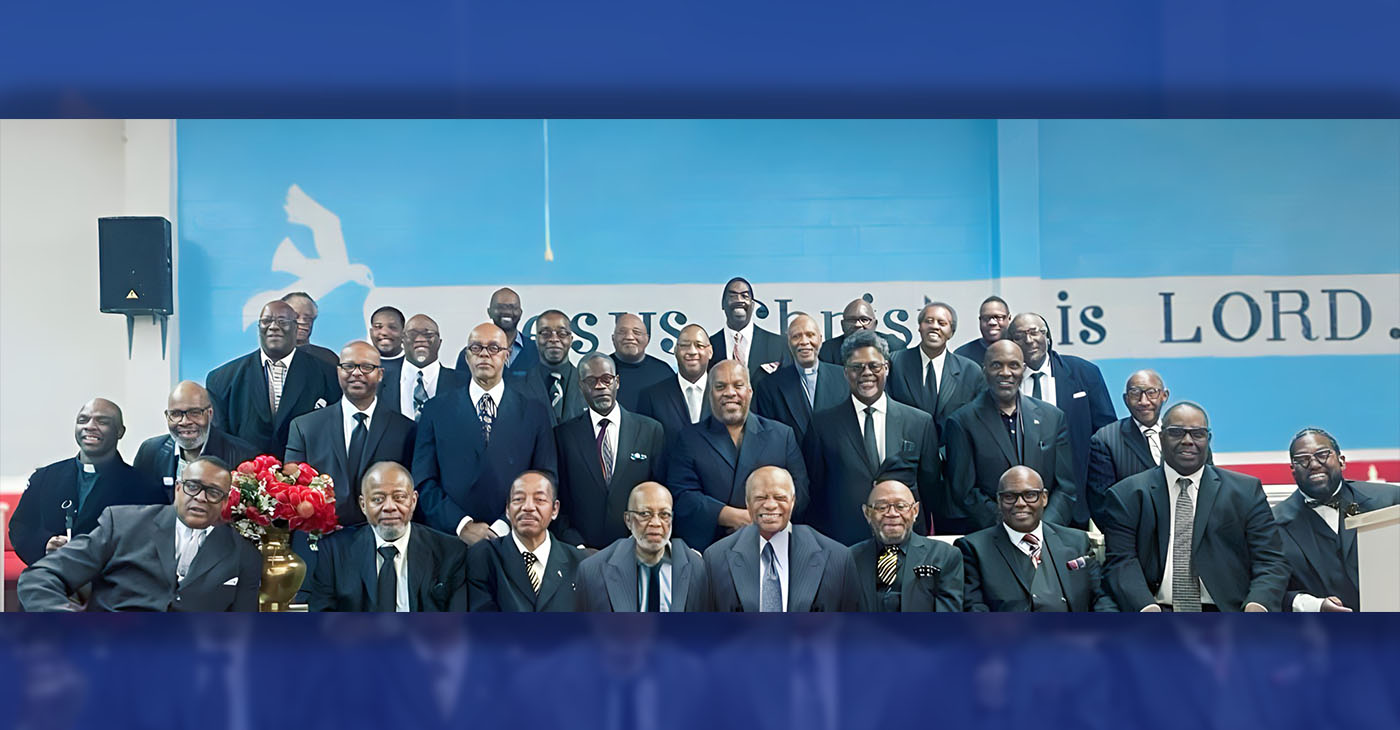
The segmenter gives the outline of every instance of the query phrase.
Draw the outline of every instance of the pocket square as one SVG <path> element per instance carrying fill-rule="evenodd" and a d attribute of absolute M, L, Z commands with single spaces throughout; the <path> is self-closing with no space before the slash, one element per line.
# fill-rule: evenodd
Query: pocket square
<path fill-rule="evenodd" d="M 1088 392 L 1082 391 L 1074 393 L 1072 397 L 1076 399 L 1086 397 Z"/>
<path fill-rule="evenodd" d="M 634 452 L 630 454 L 630 460 L 635 461 L 643 461 L 648 459 L 648 455 L 644 453 L 638 452 Z"/>
<path fill-rule="evenodd" d="M 238 585 L 239 579 L 237 575 L 227 581 L 226 581 L 221 585 L 228 586 L 234 586 Z"/>
<path fill-rule="evenodd" d="M 173 477 L 167 476 L 162 479 L 164 486 L 173 486 L 175 481 Z"/>
<path fill-rule="evenodd" d="M 314 405 L 313 410 L 323 408 L 328 404 L 324 398 L 319 398 Z"/>
<path fill-rule="evenodd" d="M 764 363 L 760 365 L 760 368 L 768 374 L 772 374 L 777 370 L 781 363 L 779 362 L 770 362 L 768 363 Z"/>
<path fill-rule="evenodd" d="M 1066 565 L 1070 571 L 1086 568 L 1088 560 L 1092 559 L 1092 556 L 1086 555 L 1067 561 Z"/>
<path fill-rule="evenodd" d="M 923 578 L 933 577 L 938 575 L 941 573 L 941 569 L 937 566 L 927 565 L 914 566 L 913 572 L 916 577 Z"/>

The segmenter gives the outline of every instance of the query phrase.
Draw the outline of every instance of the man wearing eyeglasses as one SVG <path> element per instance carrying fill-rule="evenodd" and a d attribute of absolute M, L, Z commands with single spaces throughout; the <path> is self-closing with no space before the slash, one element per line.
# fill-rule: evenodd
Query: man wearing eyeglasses
<path fill-rule="evenodd" d="M 507 345 L 502 372 L 504 377 L 513 378 L 522 376 L 538 362 L 537 344 L 518 329 L 523 315 L 521 299 L 517 293 L 509 288 L 501 288 L 493 293 L 486 311 L 492 323 L 505 334 Z M 469 350 L 465 346 L 458 356 L 455 366 L 456 370 L 464 372 L 470 370 Z"/>
<path fill-rule="evenodd" d="M 1001 519 L 999 524 L 960 538 L 956 543 L 963 555 L 966 611 L 978 612 L 1117 612 L 1118 608 L 1104 587 L 1099 563 L 1091 547 L 1087 533 L 1073 528 L 1058 526 L 1042 521 L 1047 493 L 1038 474 L 1026 466 L 1015 466 L 1007 470 L 999 480 L 997 496 Z"/>
<path fill-rule="evenodd" d="M 617 399 L 622 382 L 612 358 L 596 351 L 584 357 L 578 365 L 576 388 L 580 388 L 587 405 L 587 412 L 556 426 L 554 432 L 558 453 L 560 513 L 555 531 L 563 541 L 596 549 L 606 547 L 629 533 L 623 517 L 633 488 L 641 483 L 661 480 L 665 461 L 663 428 L 656 420 L 624 409 Z"/>
<path fill-rule="evenodd" d="M 333 365 L 311 357 L 299 357 L 295 344 L 297 317 L 295 310 L 285 302 L 273 301 L 264 306 L 258 320 L 259 349 L 220 366 L 209 373 L 205 381 L 214 409 L 214 425 L 251 444 L 261 453 L 277 455 L 285 452 L 291 420 L 336 401 L 341 395 Z"/>
<path fill-rule="evenodd" d="M 1000 339 L 1004 328 L 1010 320 L 1009 305 L 1001 297 L 993 295 L 984 299 L 979 308 L 978 321 L 980 337 L 957 348 L 954 352 L 978 364 L 982 363 L 987 349 L 993 343 Z"/>
<path fill-rule="evenodd" d="M 1169 407 L 1162 417 L 1162 466 L 1124 479 L 1109 490 L 1106 511 L 1108 587 L 1124 611 L 1280 611 L 1289 574 L 1278 531 L 1259 479 L 1206 464 L 1212 436 L 1207 415 L 1200 405 L 1185 400 Z"/>
<path fill-rule="evenodd" d="M 448 392 L 465 386 L 470 378 L 464 373 L 447 367 L 438 359 L 442 342 L 438 325 L 432 318 L 424 314 L 417 314 L 410 318 L 401 336 L 402 357 L 396 361 L 386 360 L 380 352 L 383 375 L 379 388 L 379 396 L 405 416 L 416 421 L 419 417 L 423 406 L 440 392 Z"/>
<path fill-rule="evenodd" d="M 316 321 L 319 315 L 319 307 L 311 296 L 305 292 L 293 292 L 282 297 L 281 301 L 287 303 L 295 310 L 297 323 L 296 345 L 299 350 L 307 353 L 334 366 L 338 361 L 336 353 L 328 348 L 313 344 L 309 341 Z"/>
<path fill-rule="evenodd" d="M 646 389 L 639 399 L 638 412 L 662 423 L 665 434 L 667 453 L 673 453 L 676 440 L 685 428 L 702 420 L 710 414 L 708 374 L 711 362 L 712 348 L 704 329 L 694 323 L 682 328 L 677 338 L 674 353 L 678 369 L 675 375 Z"/>
<path fill-rule="evenodd" d="M 937 431 L 929 414 L 885 396 L 889 356 L 887 343 L 873 332 L 865 331 L 848 335 L 842 353 L 849 395 L 839 404 L 814 415 L 803 447 L 811 482 L 811 524 L 828 537 L 849 546 L 868 538 L 871 531 L 861 510 L 876 482 L 895 480 L 908 485 L 925 510 L 940 502 L 942 483 Z"/>
<path fill-rule="evenodd" d="M 1156 467 L 1161 463 L 1161 411 L 1170 394 L 1160 375 L 1152 370 L 1138 370 L 1128 378 L 1122 398 L 1130 416 L 1100 428 L 1090 440 L 1089 470 L 1083 497 L 1088 498 L 1092 519 L 1102 529 L 1106 521 L 1105 503 L 1110 486 L 1128 477 Z M 1206 462 L 1211 463 L 1209 453 Z"/>
<path fill-rule="evenodd" d="M 207 390 L 194 381 L 181 381 L 169 394 L 164 414 L 169 432 L 164 435 L 151 437 L 142 443 L 133 462 L 134 467 L 163 486 L 169 499 L 173 500 L 174 483 L 190 462 L 202 455 L 214 456 L 229 464 L 235 465 L 259 455 L 252 445 L 213 426 L 213 406 Z"/>
<path fill-rule="evenodd" d="M 841 348 L 847 336 L 858 331 L 869 331 L 874 332 L 887 342 L 891 352 L 897 352 L 906 346 L 893 334 L 875 332 L 878 325 L 877 315 L 872 303 L 864 298 L 857 298 L 848 303 L 843 311 L 840 323 L 842 334 L 821 344 L 818 357 L 821 361 L 840 366 Z"/>
<path fill-rule="evenodd" d="M 411 464 L 415 429 L 413 421 L 398 412 L 395 405 L 376 395 L 383 374 L 377 349 L 365 341 L 353 341 L 340 352 L 337 374 L 344 396 L 332 405 L 297 418 L 292 423 L 285 461 L 304 463 L 331 477 L 335 491 L 337 516 L 342 526 L 363 525 L 365 517 L 359 506 L 359 484 L 371 464 L 388 461 L 407 466 Z"/>
<path fill-rule="evenodd" d="M 69 599 L 82 585 L 92 586 L 85 608 L 94 611 L 257 611 L 262 562 L 257 548 L 221 520 L 231 487 L 230 468 L 215 457 L 202 456 L 190 462 L 176 486 L 174 505 L 114 506 L 104 509 L 92 533 L 75 536 L 70 543 L 29 567 L 19 578 L 18 592 L 25 611 L 71 611 L 83 609 Z"/>
<path fill-rule="evenodd" d="M 536 317 L 534 326 L 539 359 L 523 376 L 521 383 L 525 395 L 542 402 L 549 407 L 552 427 L 581 415 L 588 409 L 579 386 L 576 368 L 569 358 L 574 337 L 568 316 L 559 310 L 547 310 Z"/>
<path fill-rule="evenodd" d="M 963 559 L 958 550 L 949 544 L 916 534 L 912 530 L 920 508 L 908 486 L 896 481 L 882 481 L 874 486 L 861 510 L 874 536 L 852 547 L 851 552 L 861 590 L 862 610 L 869 612 L 959 612 L 963 610 Z"/>
<path fill-rule="evenodd" d="M 1068 425 L 1073 463 L 1074 487 L 1086 484 L 1089 466 L 1090 439 L 1095 432 L 1116 421 L 1116 414 L 1099 367 L 1082 358 L 1061 354 L 1053 350 L 1051 336 L 1047 321 L 1039 314 L 1028 312 L 1014 316 L 1002 336 L 1017 343 L 1023 351 L 1025 367 L 1021 388 L 1022 394 L 1048 403 L 1063 412 Z M 1087 529 L 1090 518 L 1090 502 L 1077 492 L 1071 517 L 1066 517 L 1061 523 Z"/>
<path fill-rule="evenodd" d="M 673 504 L 669 490 L 658 482 L 646 481 L 631 489 L 623 519 L 631 535 L 617 540 L 581 562 L 578 573 L 579 609 L 592 612 L 692 612 L 709 610 L 705 567 L 700 554 L 678 538 L 672 538 Z"/>
<path fill-rule="evenodd" d="M 1290 446 L 1290 466 L 1298 490 L 1273 508 L 1290 574 L 1284 602 L 1284 610 L 1311 612 L 1346 612 L 1360 609 L 1360 601 L 1355 529 L 1344 526 L 1345 517 L 1400 504 L 1400 487 L 1390 484 L 1351 481 L 1343 478 L 1347 461 L 1334 437 L 1320 428 L 1308 427 L 1295 434 Z"/>

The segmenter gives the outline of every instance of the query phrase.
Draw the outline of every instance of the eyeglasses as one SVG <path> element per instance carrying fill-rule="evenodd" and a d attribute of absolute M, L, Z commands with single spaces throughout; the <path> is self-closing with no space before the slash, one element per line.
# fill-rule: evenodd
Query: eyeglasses
<path fill-rule="evenodd" d="M 550 340 L 554 339 L 563 340 L 572 336 L 572 332 L 568 329 L 563 329 L 543 328 L 538 331 L 536 338 L 539 340 Z"/>
<path fill-rule="evenodd" d="M 984 322 L 1005 321 L 1009 319 L 1009 315 L 1002 315 L 992 314 L 990 315 L 983 315 L 979 317 L 980 321 Z"/>
<path fill-rule="evenodd" d="M 510 348 L 501 347 L 495 344 L 485 345 L 478 343 L 473 343 L 466 348 L 472 355 L 479 356 L 486 355 L 494 357 Z"/>
<path fill-rule="evenodd" d="M 655 519 L 659 518 L 662 523 L 671 523 L 674 514 L 670 511 L 642 511 L 626 510 L 625 513 L 631 515 L 642 523 L 647 523 Z"/>
<path fill-rule="evenodd" d="M 284 330 L 290 329 L 297 324 L 297 320 L 290 318 L 263 318 L 258 321 L 260 328 L 267 329 L 275 325 Z"/>
<path fill-rule="evenodd" d="M 1148 388 L 1146 389 L 1134 387 L 1127 389 L 1126 394 L 1129 400 L 1135 401 L 1140 400 L 1142 396 L 1146 396 L 1150 399 L 1156 399 L 1163 391 L 1158 388 Z"/>
<path fill-rule="evenodd" d="M 998 492 L 997 495 L 1002 505 L 1011 506 L 1015 504 L 1018 500 L 1022 500 L 1028 505 L 1033 505 L 1039 503 L 1046 494 L 1045 489 L 1016 492 Z"/>
<path fill-rule="evenodd" d="M 847 372 L 854 374 L 858 374 L 867 370 L 873 374 L 878 374 L 884 371 L 888 366 L 887 362 L 877 361 L 872 362 L 860 363 L 851 363 L 844 366 Z"/>
<path fill-rule="evenodd" d="M 383 366 L 366 363 L 340 363 L 338 366 L 339 369 L 347 374 L 363 373 L 364 374 L 371 374 L 376 370 Z"/>
<path fill-rule="evenodd" d="M 1291 457 L 1291 463 L 1298 468 L 1307 468 L 1314 459 L 1321 465 L 1327 464 L 1335 454 L 1334 450 L 1326 449 L 1321 449 L 1311 454 L 1299 454 Z"/>
<path fill-rule="evenodd" d="M 882 514 L 892 510 L 897 513 L 904 514 L 908 513 L 914 505 L 908 502 L 897 501 L 895 502 L 882 502 L 874 504 L 866 505 L 867 509 L 878 514 Z"/>
<path fill-rule="evenodd" d="M 201 483 L 196 481 L 180 480 L 178 483 L 185 494 L 191 497 L 197 497 L 203 494 L 203 500 L 210 502 L 215 503 L 224 501 L 229 495 L 229 491 L 218 487 Z"/>
<path fill-rule="evenodd" d="M 297 324 L 304 325 L 309 325 L 315 322 L 316 317 L 314 316 L 307 317 L 303 316 L 298 316 L 295 321 Z"/>
<path fill-rule="evenodd" d="M 430 341 L 439 338 L 439 332 L 432 330 L 407 330 L 402 334 L 406 340 L 411 342 L 420 338 Z"/>
<path fill-rule="evenodd" d="M 1035 338 L 1045 338 L 1048 334 L 1048 330 L 1037 328 L 1029 328 L 1016 331 L 1012 339 L 1019 341 L 1028 340 Z"/>
<path fill-rule="evenodd" d="M 196 420 L 196 416 L 201 416 L 212 410 L 212 406 L 207 406 L 203 407 L 181 410 L 165 410 L 164 414 L 167 419 L 172 422 L 176 422 L 183 419 Z"/>
<path fill-rule="evenodd" d="M 597 376 L 590 376 L 582 378 L 581 382 L 584 387 L 588 389 L 592 389 L 600 385 L 604 387 L 610 387 L 617 381 L 618 377 L 610 374 L 604 374 Z"/>
<path fill-rule="evenodd" d="M 1175 439 L 1181 439 L 1189 435 L 1194 441 L 1201 441 L 1210 437 L 1210 429 L 1201 427 L 1193 427 L 1169 426 L 1162 429 L 1163 435 Z"/>
<path fill-rule="evenodd" d="M 708 349 L 709 345 L 708 341 L 699 342 L 683 341 L 679 341 L 676 346 L 676 350 L 694 350 L 698 351 Z"/>
<path fill-rule="evenodd" d="M 843 317 L 842 322 L 846 324 L 849 324 L 861 327 L 865 327 L 873 323 L 874 321 L 873 317 L 863 316 L 857 316 L 855 317 Z"/>

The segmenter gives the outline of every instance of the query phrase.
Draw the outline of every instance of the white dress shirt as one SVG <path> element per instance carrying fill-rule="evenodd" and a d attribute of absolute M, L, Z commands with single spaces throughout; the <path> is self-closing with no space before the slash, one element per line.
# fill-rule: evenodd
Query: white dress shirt
<path fill-rule="evenodd" d="M 940 391 L 942 387 L 941 378 L 948 351 L 946 349 L 935 358 L 929 358 L 921 346 L 919 349 L 921 361 L 920 382 L 925 382 L 930 363 L 934 365 L 935 381 Z"/>
<path fill-rule="evenodd" d="M 788 601 L 789 571 L 789 548 L 792 529 L 790 522 L 784 529 L 774 534 L 771 539 L 764 539 L 762 533 L 758 534 L 759 542 L 759 569 L 760 593 L 765 569 L 765 561 L 763 557 L 764 548 L 768 543 L 772 544 L 778 569 L 777 571 L 781 589 L 781 604 L 785 613 L 787 611 Z"/>
<path fill-rule="evenodd" d="M 1052 361 L 1048 354 L 1039 369 L 1033 371 L 1027 368 L 1024 374 L 1021 391 L 1024 395 L 1032 396 L 1034 387 L 1033 373 L 1044 373 L 1040 380 L 1042 393 L 1041 400 L 1052 405 L 1057 405 L 1055 383 L 1051 365 Z"/>
<path fill-rule="evenodd" d="M 296 351 L 294 348 L 290 353 L 276 362 L 280 362 L 284 368 L 284 376 L 289 368 Z M 266 352 L 260 349 L 259 352 L 261 360 L 261 364 L 264 369 L 264 373 L 268 372 L 268 364 L 275 361 L 268 356 Z"/>
<path fill-rule="evenodd" d="M 754 324 L 752 318 L 743 330 L 736 331 L 731 329 L 726 325 L 723 330 L 725 341 L 727 359 L 736 359 L 734 349 L 736 334 L 740 336 L 744 344 L 745 356 L 743 363 L 747 368 L 752 357 Z"/>
<path fill-rule="evenodd" d="M 275 362 L 281 363 L 282 367 L 283 387 L 283 393 L 278 394 L 279 407 L 281 396 L 285 394 L 286 379 L 289 373 L 290 365 L 296 352 L 295 347 L 289 354 L 279 360 L 274 360 L 267 355 L 265 351 L 259 350 L 264 380 L 269 390 L 269 399 L 273 396 L 272 389 L 271 372 L 270 363 Z M 268 404 L 271 405 L 271 399 Z"/>
<path fill-rule="evenodd" d="M 600 430 L 600 421 L 605 418 L 609 421 L 606 437 L 606 441 L 614 457 L 613 471 L 616 471 L 617 460 L 619 456 L 617 450 L 619 429 L 622 416 L 622 408 L 615 404 L 613 409 L 608 415 L 603 415 L 590 408 L 588 412 L 591 419 L 595 444 Z"/>
<path fill-rule="evenodd" d="M 384 559 L 377 551 L 388 544 L 397 548 L 398 552 L 394 559 L 397 583 L 396 587 L 395 612 L 410 612 L 408 569 L 406 559 L 412 528 L 411 523 L 406 526 L 404 534 L 392 542 L 386 541 L 374 529 L 375 541 L 375 576 L 382 569 Z"/>
<path fill-rule="evenodd" d="M 1169 465 L 1164 464 L 1163 468 L 1165 473 L 1168 491 L 1167 511 L 1169 518 L 1169 523 L 1167 535 L 1166 558 L 1162 581 L 1156 596 L 1157 602 L 1170 605 L 1172 601 L 1173 553 L 1175 530 L 1175 508 L 1180 489 L 1176 482 L 1184 476 L 1191 481 L 1188 488 L 1195 514 L 1193 522 L 1201 519 L 1199 512 L 1199 489 L 1204 467 L 1189 475 L 1180 475 Z M 1201 584 L 1200 595 L 1202 604 L 1214 604 L 1203 581 L 1198 580 Z"/>
<path fill-rule="evenodd" d="M 362 412 L 366 415 L 364 422 L 367 431 L 371 426 L 374 408 L 377 403 L 377 397 L 373 399 L 366 410 L 361 411 L 344 396 L 341 402 L 343 433 L 348 457 L 352 433 L 357 425 L 355 414 Z M 352 470 L 358 465 L 349 465 Z"/>
<path fill-rule="evenodd" d="M 875 409 L 872 415 L 876 432 L 875 437 L 877 451 L 880 461 L 885 460 L 886 450 L 886 417 L 888 405 L 886 395 L 882 394 L 880 398 L 870 406 Z M 861 437 L 864 438 L 865 420 L 865 410 L 867 406 L 852 395 L 852 400 L 856 410 L 856 418 Z"/>
<path fill-rule="evenodd" d="M 177 516 L 175 523 L 175 553 L 177 570 L 183 556 L 183 550 L 189 550 L 193 551 L 188 559 L 187 568 L 192 565 L 199 550 L 213 528 L 213 524 L 198 530 L 186 526 Z"/>
<path fill-rule="evenodd" d="M 697 423 L 700 419 L 700 415 L 703 411 L 704 400 L 707 396 L 708 374 L 702 374 L 700 378 L 693 383 L 687 380 L 684 375 L 678 373 L 677 378 L 682 395 L 690 414 L 690 423 Z M 690 395 L 695 388 L 695 396 Z"/>
<path fill-rule="evenodd" d="M 418 375 L 421 371 L 423 377 L 424 385 L 428 398 L 435 397 L 438 379 L 442 367 L 440 360 L 435 360 L 421 369 L 404 359 L 399 383 L 400 401 L 398 405 L 401 414 L 411 419 L 415 417 L 414 398 L 414 391 L 416 387 Z"/>
<path fill-rule="evenodd" d="M 504 376 L 498 383 L 489 390 L 482 389 L 473 378 L 469 383 L 469 396 L 472 402 L 472 407 L 479 413 L 479 403 L 482 395 L 490 394 L 496 407 L 497 418 L 500 416 L 501 401 L 505 388 Z M 510 531 L 509 526 L 504 520 L 498 519 L 491 524 L 491 529 L 499 538 L 504 536 Z M 462 529 L 475 519 L 470 515 L 466 515 L 457 526 L 457 533 L 460 535 Z"/>
<path fill-rule="evenodd" d="M 1326 598 L 1314 596 L 1310 594 L 1300 592 L 1295 595 L 1291 608 L 1296 612 L 1320 612 Z M 1335 508 L 1325 504 L 1319 504 L 1310 507 L 1335 534 L 1337 532 L 1340 519 L 1340 512 Z M 1340 483 L 1337 489 L 1328 499 L 1335 495 L 1340 489 Z"/>
<path fill-rule="evenodd" d="M 522 556 L 526 552 L 533 552 L 537 559 L 540 569 L 541 585 L 542 587 L 545 576 L 545 572 L 552 544 L 552 538 L 546 530 L 545 539 L 536 549 L 532 551 L 528 549 L 512 529 L 509 534 Z M 526 572 L 528 577 L 528 569 Z"/>
<path fill-rule="evenodd" d="M 1160 441 L 1161 431 L 1161 423 L 1159 418 L 1157 423 L 1151 426 L 1145 426 L 1134 419 L 1134 423 L 1139 429 L 1149 446 L 1149 450 L 1155 463 L 1161 465 L 1161 459 Z"/>
<path fill-rule="evenodd" d="M 664 550 L 659 566 L 658 572 L 660 587 L 659 607 L 661 612 L 670 612 L 672 596 L 672 559 L 671 548 L 668 543 Z M 648 566 L 637 561 L 639 578 L 638 589 L 639 610 L 645 609 L 647 592 L 651 590 Z"/>
<path fill-rule="evenodd" d="M 1003 521 L 1002 525 L 1013 545 L 1022 552 L 1029 557 L 1032 553 L 1032 547 L 1024 542 L 1023 539 L 1026 535 L 1033 535 L 1035 539 L 1042 549 L 1042 560 L 1043 562 L 1047 554 L 1044 549 L 1044 542 L 1042 528 L 1043 523 L 1037 523 L 1036 527 L 1030 532 L 1021 532 L 1014 529 L 1007 525 Z"/>

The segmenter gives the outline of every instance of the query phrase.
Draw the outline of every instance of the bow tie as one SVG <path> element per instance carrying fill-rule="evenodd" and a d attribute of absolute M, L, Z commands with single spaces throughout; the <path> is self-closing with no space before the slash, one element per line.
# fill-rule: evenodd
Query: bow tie
<path fill-rule="evenodd" d="M 1315 508 L 1319 506 L 1326 506 L 1335 509 L 1339 509 L 1340 500 L 1339 495 L 1335 495 L 1325 500 L 1305 498 L 1305 505 L 1310 508 Z"/>

